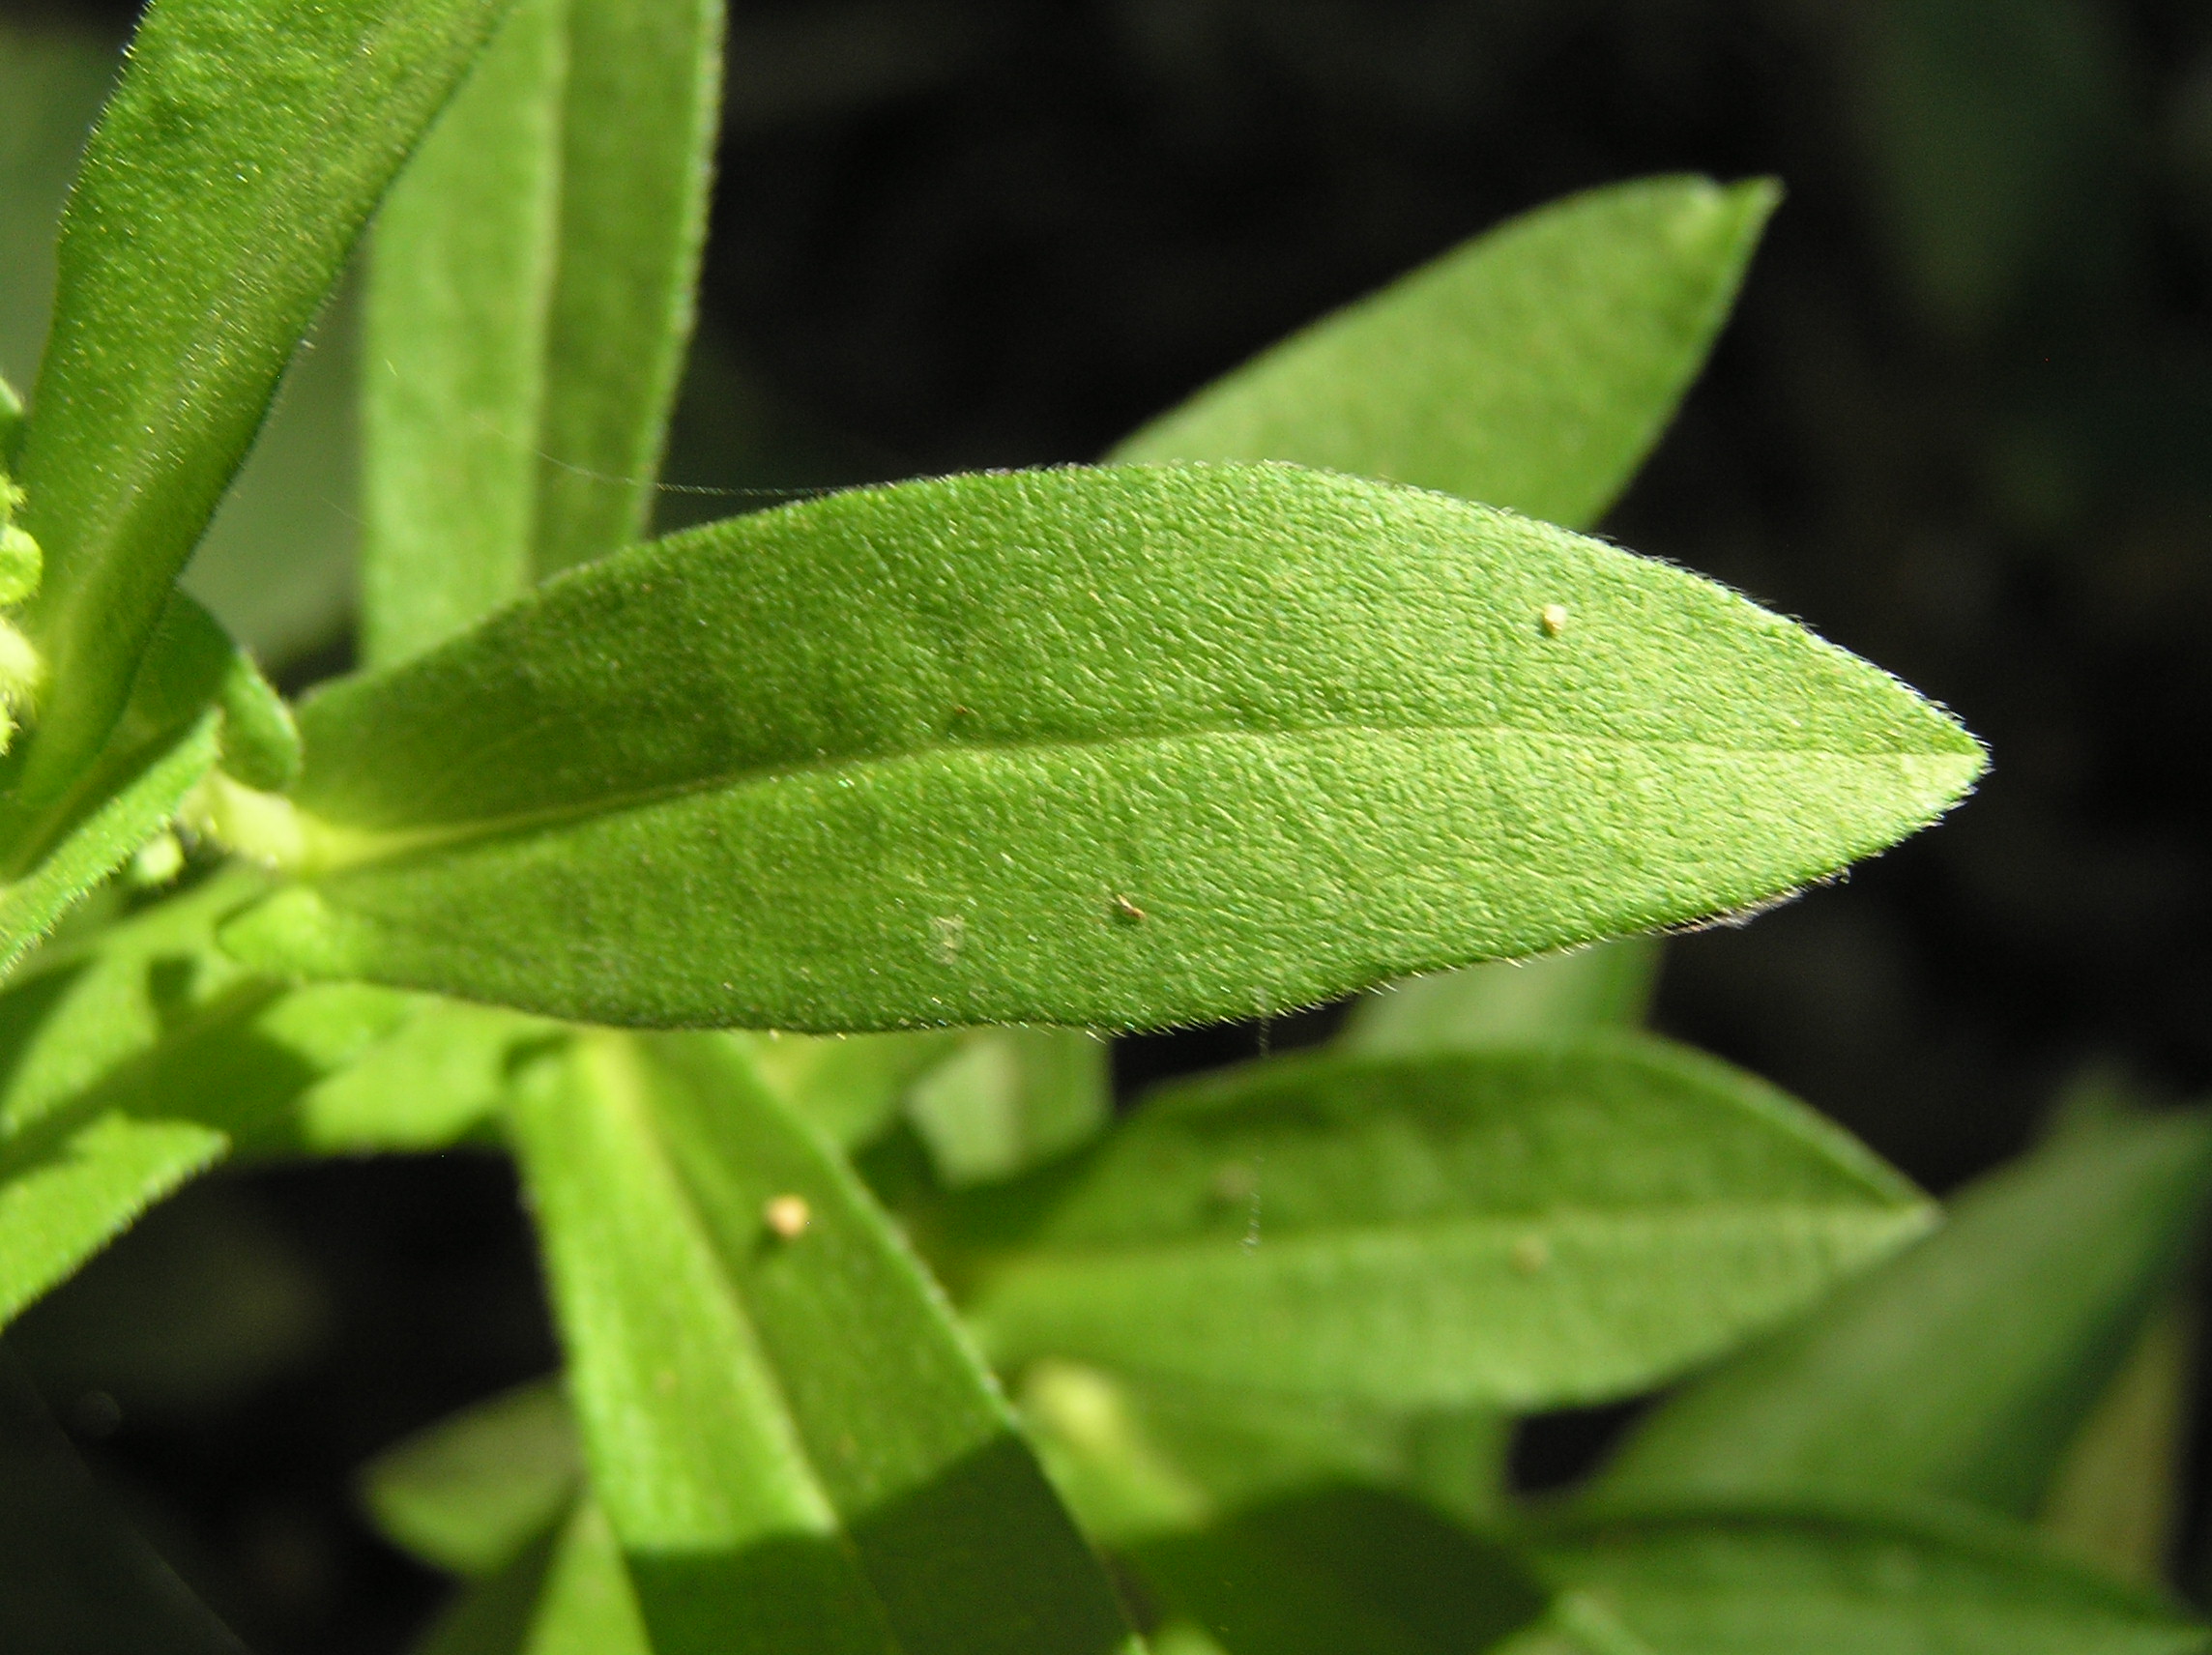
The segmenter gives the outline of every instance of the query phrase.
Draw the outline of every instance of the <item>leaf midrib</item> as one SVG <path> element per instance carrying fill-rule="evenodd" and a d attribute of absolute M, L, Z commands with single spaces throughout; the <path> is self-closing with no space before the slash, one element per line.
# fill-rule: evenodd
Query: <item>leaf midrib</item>
<path fill-rule="evenodd" d="M 865 771 L 948 756 L 1095 751 L 1216 740 L 1283 743 L 1323 736 L 1391 738 L 1475 736 L 1513 737 L 1564 748 L 1623 752 L 1672 752 L 1761 757 L 1795 755 L 1837 762 L 1902 761 L 1946 762 L 1963 767 L 1962 782 L 1979 763 L 1972 755 L 1936 748 L 1854 750 L 1820 746 L 1740 746 L 1707 741 L 1632 739 L 1531 730 L 1516 725 L 1470 722 L 1461 724 L 1382 725 L 1326 724 L 1263 730 L 1201 727 L 1162 735 L 1123 734 L 1103 737 L 927 742 L 891 752 L 852 754 L 718 770 L 655 786 L 609 791 L 589 800 L 411 828 L 356 828 L 304 807 L 300 811 L 308 848 L 297 872 L 320 876 L 503 838 L 524 836 L 598 817 L 633 812 L 699 794 L 728 792 L 844 769 Z M 1932 803 L 1922 808 L 1932 817 L 1938 809 Z"/>

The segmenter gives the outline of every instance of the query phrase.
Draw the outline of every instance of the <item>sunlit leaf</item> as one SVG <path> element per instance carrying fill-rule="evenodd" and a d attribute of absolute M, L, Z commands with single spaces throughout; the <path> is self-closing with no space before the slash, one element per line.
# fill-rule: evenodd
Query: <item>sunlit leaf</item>
<path fill-rule="evenodd" d="M 724 1042 L 583 1034 L 526 1070 L 509 1118 L 543 1240 L 594 1489 L 621 1543 L 657 1655 L 702 1650 L 1111 1651 L 1125 1643 L 1113 1597 L 928 1283 L 847 1169 L 765 1093 Z"/>
<path fill-rule="evenodd" d="M 1972 738 L 1883 673 L 1682 570 L 1445 497 L 1284 467 L 1200 467 L 975 476 L 854 492 L 729 522 L 588 566 L 427 656 L 330 688 L 306 703 L 302 868 L 311 876 L 232 929 L 230 944 L 276 969 L 393 983 L 599 1022 L 837 1030 L 999 1019 L 1114 1029 L 1291 1006 L 1395 974 L 1653 926 L 1760 900 L 1881 847 L 1940 812 L 1981 768 Z"/>
<path fill-rule="evenodd" d="M 720 61 L 720 8 L 711 0 L 523 0 L 393 190 L 377 226 L 367 309 L 368 354 L 380 369 L 365 380 L 364 657 L 371 665 L 398 661 L 460 629 L 527 588 L 538 573 L 600 555 L 642 536 L 691 316 L 690 293 L 702 240 Z"/>
<path fill-rule="evenodd" d="M 52 328 L 35 394 L 19 479 L 30 493 L 25 521 L 46 553 L 47 576 L 29 622 L 49 661 L 51 689 L 21 781 L 13 836 L 20 836 L 93 760 L 130 696 L 133 672 L 182 567 L 258 426 L 284 367 L 335 282 L 356 234 L 401 160 L 467 68 L 504 8 L 491 0 L 159 0 L 139 25 L 126 72 L 92 138 L 64 224 Z"/>
<path fill-rule="evenodd" d="M 1660 178 L 1611 187 L 1548 205 L 1515 219 L 1290 338 L 1125 441 L 1115 452 L 1122 460 L 1283 460 L 1436 488 L 1577 528 L 1593 523 L 1634 474 L 1704 361 L 1780 191 L 1765 180 L 1727 188 L 1700 178 Z"/>
<path fill-rule="evenodd" d="M 1078 1167 L 949 1210 L 946 1223 L 970 1317 L 999 1361 L 1062 1355 L 1145 1374 L 1405 1408 L 1483 1405 L 1529 1408 L 1597 1400 L 1645 1386 L 1794 1312 L 1927 1228 L 1930 1205 L 1852 1141 L 1753 1077 L 1647 1037 L 1591 1036 L 1581 1041 L 1398 1060 L 1299 1055 L 1168 1088 Z"/>

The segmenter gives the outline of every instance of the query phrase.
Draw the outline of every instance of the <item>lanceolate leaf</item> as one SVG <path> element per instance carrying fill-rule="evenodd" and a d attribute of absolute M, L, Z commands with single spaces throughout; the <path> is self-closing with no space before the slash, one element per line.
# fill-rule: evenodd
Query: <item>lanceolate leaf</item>
<path fill-rule="evenodd" d="M 474 73 L 432 129 L 384 204 L 371 244 L 364 319 L 362 654 L 370 666 L 400 660 L 465 627 L 532 584 L 540 421 L 546 392 L 545 328 L 557 268 L 561 139 L 568 63 L 568 0 L 518 0 Z"/>
<path fill-rule="evenodd" d="M 258 425 L 284 366 L 333 284 L 359 229 L 402 160 L 475 56 L 504 8 L 493 0 L 160 0 L 140 25 L 123 79 L 93 137 L 65 220 L 52 331 L 35 395 L 19 479 L 30 494 L 25 522 L 45 552 L 47 574 L 29 620 L 49 659 L 51 687 L 21 789 L 32 807 L 47 803 L 91 761 L 125 704 L 137 657 L 156 628 L 170 589 Z"/>
<path fill-rule="evenodd" d="M 652 495 L 692 324 L 692 294 L 704 240 L 720 87 L 723 13 L 722 0 L 570 0 L 570 66 L 564 157 L 561 261 L 551 316 L 537 565 L 541 573 L 597 557 L 640 538 L 649 526 Z"/>
<path fill-rule="evenodd" d="M 1573 1034 L 1590 1029 L 1641 1024 L 1654 986 L 1662 945 L 1656 938 L 1628 938 L 1592 947 L 1518 962 L 1497 962 L 1412 979 L 1363 997 L 1336 1039 L 1341 1048 L 1372 1055 L 1407 1056 L 1499 1041 Z"/>
<path fill-rule="evenodd" d="M 1557 1584 L 1594 1597 L 1650 1655 L 1772 1655 L 1776 1650 L 1819 1651 L 1821 1655 L 2178 1655 L 2212 1648 L 2212 1631 L 2166 1602 L 2052 1557 L 2016 1530 L 1936 1509 L 1767 1506 L 1627 1509 L 1582 1519 L 1538 1541 L 1535 1559 Z"/>
<path fill-rule="evenodd" d="M 847 1170 L 766 1095 L 720 1041 L 645 1044 L 632 1036 L 583 1034 L 525 1072 L 512 1130 L 539 1221 L 594 1487 L 625 1553 L 655 1651 L 1055 1651 L 1099 1655 L 1125 1642 L 1111 1594 L 921 1272 Z"/>
<path fill-rule="evenodd" d="M 233 929 L 231 944 L 278 968 L 416 986 L 597 1022 L 849 1030 L 993 1019 L 1120 1029 L 1284 1007 L 1417 970 L 1541 949 L 1752 904 L 1879 848 L 1938 814 L 1981 769 L 1972 738 L 1881 673 L 1708 582 L 1560 531 L 1435 495 L 1282 467 L 1199 467 L 982 475 L 854 492 L 711 527 L 583 569 L 425 657 L 331 688 L 306 708 L 305 868 L 311 876 Z"/>
<path fill-rule="evenodd" d="M 1790 1314 L 1927 1227 L 1930 1205 L 1852 1142 L 1750 1076 L 1648 1038 L 1593 1036 L 1582 1042 L 1397 1060 L 1298 1056 L 1168 1089 L 1055 1187 L 1047 1178 L 951 1217 L 952 1260 L 969 1280 L 968 1308 L 989 1350 L 1004 1363 L 1059 1354 L 1146 1374 L 1406 1408 L 1479 1404 L 1532 1408 L 1604 1399 L 1648 1384 Z"/>
<path fill-rule="evenodd" d="M 1280 344 L 1122 443 L 1115 457 L 1127 460 L 1284 460 L 1436 488 L 1578 528 L 1594 522 L 1633 475 L 1695 376 L 1725 318 L 1779 190 L 1764 181 L 1725 188 L 1700 178 L 1663 178 L 1612 187 L 1544 207 L 1513 220 Z"/>
<path fill-rule="evenodd" d="M 2066 1450 L 2147 1315 L 2172 1282 L 2212 1189 L 2212 1116 L 2196 1112 L 2081 1129 L 1967 1192 L 1943 1230 L 1795 1327 L 1732 1358 L 1646 1419 L 1604 1477 L 1605 1488 L 1643 1499 L 1690 1492 L 1772 1495 L 1820 1487 L 1940 1495 L 2031 1517 Z"/>
<path fill-rule="evenodd" d="M 690 293 L 701 247 L 720 63 L 720 7 L 712 0 L 524 0 L 393 192 L 378 225 L 369 295 L 364 628 L 370 665 L 396 661 L 455 632 L 527 588 L 537 573 L 593 558 L 642 537 L 691 315 Z"/>

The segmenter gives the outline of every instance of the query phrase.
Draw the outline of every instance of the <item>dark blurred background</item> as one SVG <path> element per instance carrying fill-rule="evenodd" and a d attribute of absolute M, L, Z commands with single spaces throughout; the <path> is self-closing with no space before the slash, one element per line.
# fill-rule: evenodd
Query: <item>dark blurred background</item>
<path fill-rule="evenodd" d="M 2212 8 L 2177 0 L 750 0 L 733 20 L 728 111 L 701 330 L 669 477 L 707 489 L 766 489 L 1093 456 L 1123 431 L 1279 334 L 1512 213 L 1586 185 L 1664 170 L 1779 175 L 1790 192 L 1709 373 L 1607 533 L 1732 583 L 1946 700 L 1994 749 L 1990 781 L 1946 826 L 1779 913 L 1671 945 L 1659 1023 L 1794 1089 L 1940 1191 L 2022 1147 L 2055 1095 L 2088 1076 L 2174 1098 L 2212 1080 Z M 155 1537 L 263 1652 L 398 1649 L 440 1588 L 369 1537 L 347 1502 L 352 1468 L 397 1435 L 552 1361 L 511 1182 L 492 1160 L 456 1156 L 224 1176 L 186 1195 L 25 1321 L 18 1344 L 58 1413 Z M 345 661 L 348 314 L 342 303 L 304 365 L 195 584 L 300 682 Z M 27 381 L 48 191 L 130 18 L 128 6 L 0 4 L 0 369 Z M 1135 1043 L 1121 1057 L 1129 1079 L 1301 1038 L 1313 1018 Z M 722 513 L 765 495 L 670 495 L 670 521 Z M 1530 1462 L 1548 1477 L 1588 1447 L 1572 1428 Z"/>

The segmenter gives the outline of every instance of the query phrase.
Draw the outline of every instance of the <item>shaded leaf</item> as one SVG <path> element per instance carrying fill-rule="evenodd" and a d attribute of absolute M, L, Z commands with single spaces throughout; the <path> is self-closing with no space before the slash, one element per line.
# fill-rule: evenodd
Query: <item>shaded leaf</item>
<path fill-rule="evenodd" d="M 422 1558 L 456 1574 L 478 1577 L 502 1570 L 523 1553 L 535 1538 L 551 1533 L 576 1500 L 582 1466 L 572 1422 L 557 1378 L 505 1392 L 419 1433 L 381 1454 L 363 1473 L 363 1497 L 384 1535 Z"/>
<path fill-rule="evenodd" d="M 1539 1538 L 1533 1555 L 1554 1583 L 1588 1594 L 1652 1655 L 1770 1655 L 1777 1649 L 1819 1651 L 1821 1655 L 2171 1655 L 2212 1647 L 2212 1631 L 2164 1601 L 2054 1558 L 2015 1529 L 1934 1508 L 1758 1507 L 1640 1510 L 1595 1515 Z"/>
<path fill-rule="evenodd" d="M 1652 926 L 1758 901 L 1880 847 L 1936 815 L 1981 768 L 1972 738 L 1882 673 L 1682 570 L 1448 498 L 1278 466 L 981 475 L 852 492 L 695 531 L 580 570 L 428 656 L 328 689 L 306 703 L 303 884 L 233 927 L 229 943 L 275 969 L 382 981 L 599 1022 L 834 1030 L 999 1019 L 1117 1029 L 1295 1005 L 1395 974 Z M 1576 617 L 1557 637 L 1537 623 L 1555 601 Z"/>
<path fill-rule="evenodd" d="M 1946 1495 L 2025 1518 L 2035 1513 L 2066 1450 L 2150 1312 L 2169 1288 L 2199 1224 L 2212 1176 L 2212 1114 L 2194 1112 L 2081 1128 L 1983 1180 L 1959 1198 L 1946 1228 L 1795 1326 L 1732 1357 L 1645 1418 L 1603 1475 L 1602 1486 L 1622 1495 L 1777 1494 L 1825 1487 Z"/>
<path fill-rule="evenodd" d="M 1853 1141 L 1755 1078 L 1648 1037 L 1594 1036 L 1572 1042 L 1394 1060 L 1332 1055 L 1289 1057 L 1166 1089 L 1076 1168 L 991 1200 L 975 1198 L 942 1218 L 972 1322 L 1000 1362 L 1059 1354 L 1145 1374 L 1405 1408 L 1492 1405 L 1523 1408 L 1621 1396 L 1790 1315 L 1927 1228 L 1931 1206 Z"/>
<path fill-rule="evenodd" d="M 585 1033 L 525 1070 L 509 1118 L 538 1220 L 594 1487 L 623 1548 L 655 1650 L 1110 1650 L 1125 1642 L 1110 1592 L 924 1277 L 847 1170 L 760 1089 L 724 1041 L 657 1041 Z"/>
<path fill-rule="evenodd" d="M 1019 1404 L 1046 1469 L 1090 1537 L 1116 1546 L 1205 1526 L 1233 1511 L 1267 1500 L 1346 1484 L 1411 1490 L 1461 1521 L 1487 1522 L 1498 1517 L 1509 1424 L 1499 1415 L 1394 1413 L 1345 1401 L 1130 1377 L 1047 1358 L 1031 1364 L 1020 1379 Z"/>
<path fill-rule="evenodd" d="M 27 526 L 44 548 L 48 573 L 28 620 L 49 661 L 52 689 L 19 784 L 16 835 L 90 765 L 124 708 L 137 659 L 155 631 L 172 585 L 264 416 L 279 376 L 336 278 L 354 238 L 395 169 L 474 57 L 503 9 L 500 0 L 160 0 L 139 25 L 125 73 L 93 135 L 64 222 L 53 321 L 22 455 Z"/>
<path fill-rule="evenodd" d="M 620 1552 L 601 1513 L 589 1499 L 578 1502 L 558 1526 L 544 1531 L 499 1573 L 472 1587 L 421 1646 L 422 1655 L 654 1655 Z"/>
<path fill-rule="evenodd" d="M 1374 1055 L 1407 1056 L 1499 1041 L 1571 1034 L 1589 1029 L 1641 1024 L 1653 993 L 1663 944 L 1656 938 L 1628 938 L 1596 946 L 1522 961 L 1496 962 L 1396 983 L 1358 1001 L 1335 1041 L 1341 1049 Z"/>
<path fill-rule="evenodd" d="M 1368 1489 L 1341 1488 L 1293 1495 L 1243 1508 L 1198 1532 L 1161 1536 L 1131 1548 L 1138 1574 L 1164 1601 L 1207 1630 L 1230 1655 L 1455 1655 L 1486 1649 L 1544 1615 L 1550 1593 L 1505 1548 L 1474 1537 L 1413 1501 Z"/>
<path fill-rule="evenodd" d="M 2182 1509 L 2181 1479 L 2189 1437 L 2189 1403 L 2195 1352 L 2195 1317 L 2176 1301 L 2148 1321 L 2130 1354 L 2070 1445 L 2051 1483 L 2037 1524 L 2056 1548 L 2100 1566 L 2114 1577 L 2153 1587 L 2164 1582 Z"/>
<path fill-rule="evenodd" d="M 1548 205 L 1516 218 L 1283 342 L 1126 440 L 1115 452 L 1120 460 L 1284 460 L 1442 490 L 1574 527 L 1592 524 L 1633 475 L 1703 363 L 1780 191 L 1766 180 L 1725 188 L 1700 178 L 1659 178 L 1610 187 Z"/>

